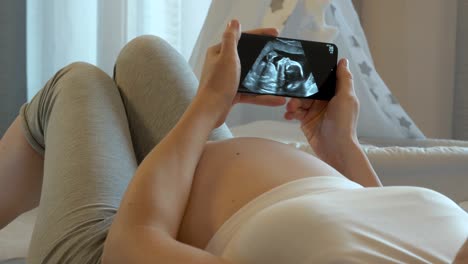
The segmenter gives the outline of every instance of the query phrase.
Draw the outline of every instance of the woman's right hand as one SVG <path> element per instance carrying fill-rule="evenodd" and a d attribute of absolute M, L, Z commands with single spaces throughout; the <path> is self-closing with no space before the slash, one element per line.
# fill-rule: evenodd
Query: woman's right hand
<path fill-rule="evenodd" d="M 353 78 L 348 65 L 349 63 L 347 59 L 342 59 L 339 63 L 337 69 L 337 79 L 336 94 L 329 102 L 325 101 L 301 99 L 291 99 L 288 103 L 286 109 L 285 118 L 289 120 L 295 119 L 301 121 L 301 128 L 311 146 L 319 157 L 326 162 L 331 163 L 335 163 L 336 159 L 349 147 L 358 145 L 356 131 L 359 109 L 359 102 L 355 93 L 353 85 Z"/>
<path fill-rule="evenodd" d="M 254 95 L 237 93 L 240 80 L 241 68 L 237 47 L 241 34 L 241 26 L 238 20 L 232 20 L 228 25 L 223 35 L 222 42 L 209 48 L 206 55 L 197 96 L 196 98 L 200 99 L 204 105 L 210 104 L 213 113 L 217 118 L 216 127 L 222 125 L 233 105 L 239 103 L 245 103 L 268 106 L 280 106 L 286 104 L 286 99 L 282 97 L 267 95 Z M 263 28 L 245 32 L 247 33 L 277 37 L 278 31 L 274 28 Z"/>

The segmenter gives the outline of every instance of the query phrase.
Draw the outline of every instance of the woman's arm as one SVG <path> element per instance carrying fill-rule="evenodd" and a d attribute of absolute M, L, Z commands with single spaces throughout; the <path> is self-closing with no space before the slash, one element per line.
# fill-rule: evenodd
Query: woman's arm
<path fill-rule="evenodd" d="M 381 187 L 382 185 L 379 178 L 377 174 L 373 168 L 367 156 L 361 148 L 359 142 L 353 140 L 349 140 L 349 141 L 341 146 L 341 150 L 337 149 L 335 154 L 333 157 L 329 157 L 325 161 L 349 179 L 365 187 Z"/>
<path fill-rule="evenodd" d="M 217 121 L 209 104 L 205 104 L 199 99 L 195 99 L 177 124 L 163 140 L 152 150 L 139 167 L 126 193 L 110 231 L 105 247 L 103 259 L 105 263 L 206 263 L 220 264 L 228 262 L 198 249 L 183 244 L 176 241 L 177 232 L 187 203 L 194 173 L 209 134 Z"/>
<path fill-rule="evenodd" d="M 111 228 L 105 245 L 103 259 L 105 263 L 223 263 L 221 260 L 193 248 L 177 242 L 176 238 L 190 194 L 194 173 L 209 135 L 214 128 L 222 124 L 232 104 L 236 92 L 234 88 L 224 91 L 223 86 L 237 86 L 235 80 L 239 78 L 237 73 L 239 66 L 234 55 L 237 55 L 237 42 L 240 36 L 240 25 L 237 23 L 228 27 L 224 35 L 222 44 L 208 50 L 205 65 L 209 74 L 200 83 L 198 93 L 179 121 L 163 140 L 151 151 L 139 166 L 124 196 Z M 205 258 L 196 259 L 200 256 L 205 256 Z"/>
<path fill-rule="evenodd" d="M 224 34 L 222 43 L 208 49 L 198 93 L 179 121 L 163 140 L 152 150 L 138 168 L 124 196 L 105 243 L 103 257 L 103 263 L 163 263 L 167 264 L 176 263 L 193 263 L 224 264 L 228 262 L 204 251 L 181 243 L 176 240 L 179 229 L 188 201 L 195 171 L 209 135 L 214 128 L 219 126 L 223 123 L 233 104 L 239 102 L 267 105 L 283 105 L 285 101 L 276 97 L 252 97 L 236 95 L 240 77 L 240 64 L 237 52 L 237 44 L 240 37 L 240 23 L 233 20 L 228 26 Z M 276 35 L 277 31 L 273 29 L 258 29 L 250 32 L 254 34 Z"/>
<path fill-rule="evenodd" d="M 356 131 L 359 109 L 359 102 L 354 90 L 353 78 L 348 66 L 348 62 L 345 58 L 338 63 L 336 94 L 329 102 L 324 101 L 291 99 L 287 106 L 286 119 L 296 119 L 301 121 L 301 128 L 316 154 L 325 162 L 329 164 L 350 179 L 366 187 L 374 187 L 381 186 L 381 182 L 371 165 L 367 157 L 360 147 L 357 137 Z"/>

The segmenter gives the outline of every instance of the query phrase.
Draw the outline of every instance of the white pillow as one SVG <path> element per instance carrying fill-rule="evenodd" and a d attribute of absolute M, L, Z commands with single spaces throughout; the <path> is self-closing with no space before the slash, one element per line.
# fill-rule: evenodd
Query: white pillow
<path fill-rule="evenodd" d="M 337 36 L 333 41 L 339 48 L 339 56 L 349 58 L 351 70 L 354 74 L 356 92 L 361 103 L 361 109 L 358 127 L 358 135 L 362 137 L 387 138 L 424 138 L 423 134 L 406 113 L 384 83 L 375 69 L 365 37 L 356 12 L 350 0 L 334 0 L 331 5 L 326 5 L 322 13 L 306 8 L 312 6 L 323 7 L 322 0 L 263 0 L 259 1 L 241 0 L 217 0 L 212 2 L 208 15 L 190 60 L 191 65 L 198 77 L 203 65 L 206 49 L 219 41 L 226 24 L 231 18 L 238 18 L 242 24 L 244 30 L 268 26 L 277 26 L 285 23 L 281 35 L 285 37 L 314 40 L 324 40 L 325 36 Z M 238 125 L 262 119 L 275 120 L 282 120 L 284 108 L 270 108 L 246 105 L 235 107 L 228 120 L 228 125 Z M 293 13 L 287 20 L 283 22 L 285 11 Z M 280 23 L 273 23 L 277 11 Z M 325 17 L 327 24 L 319 21 L 321 17 Z M 338 34 L 327 34 L 332 31 Z"/>

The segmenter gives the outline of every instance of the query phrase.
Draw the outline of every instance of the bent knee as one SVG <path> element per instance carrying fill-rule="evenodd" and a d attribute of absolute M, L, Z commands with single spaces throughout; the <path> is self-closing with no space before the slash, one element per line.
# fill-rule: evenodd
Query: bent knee
<path fill-rule="evenodd" d="M 117 83 L 122 82 L 131 81 L 133 76 L 138 79 L 144 75 L 149 76 L 153 76 L 159 72 L 163 72 L 166 68 L 171 66 L 176 59 L 184 60 L 180 54 L 165 40 L 159 37 L 150 35 L 145 35 L 136 38 L 129 42 L 122 50 L 117 59 L 114 71 L 114 77 Z"/>
<path fill-rule="evenodd" d="M 108 75 L 102 70 L 96 66 L 92 64 L 85 62 L 74 62 L 59 70 L 56 74 L 52 79 L 52 83 L 56 83 L 64 80 L 68 80 L 72 79 L 74 83 L 79 82 L 90 80 L 95 81 L 112 81 L 109 75 Z"/>
<path fill-rule="evenodd" d="M 87 62 L 79 61 L 71 63 L 70 64 L 64 67 L 64 69 L 76 70 L 83 71 L 91 71 L 100 70 L 99 68 L 94 65 Z"/>
<path fill-rule="evenodd" d="M 144 35 L 135 38 L 128 43 L 123 49 L 121 53 L 117 62 L 118 63 L 120 58 L 127 55 L 136 56 L 145 56 L 143 57 L 154 56 L 160 54 L 164 54 L 168 52 L 175 51 L 174 49 L 167 41 L 160 37 L 151 35 Z"/>
<path fill-rule="evenodd" d="M 74 62 L 59 70 L 46 85 L 41 93 L 41 102 L 43 109 L 50 108 L 58 98 L 65 98 L 73 100 L 77 98 L 90 98 L 101 97 L 110 94 L 114 94 L 118 95 L 118 91 L 111 77 L 99 68 L 91 64 L 84 62 Z"/>
<path fill-rule="evenodd" d="M 142 50 L 149 49 L 158 48 L 166 45 L 170 46 L 170 44 L 164 39 L 158 36 L 152 35 L 143 35 L 135 38 L 130 41 L 127 45 L 128 48 L 144 49 Z"/>

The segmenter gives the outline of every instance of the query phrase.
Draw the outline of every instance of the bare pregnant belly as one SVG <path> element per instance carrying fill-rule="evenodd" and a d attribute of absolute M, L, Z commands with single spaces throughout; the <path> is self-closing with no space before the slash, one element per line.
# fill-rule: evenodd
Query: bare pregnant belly
<path fill-rule="evenodd" d="M 208 143 L 195 173 L 191 194 L 179 234 L 180 241 L 199 248 L 204 248 L 211 238 L 226 220 L 242 207 L 263 193 L 288 182 L 307 177 L 320 176 L 334 176 L 343 177 L 340 173 L 320 160 L 311 155 L 287 145 L 270 140 L 255 138 L 236 138 L 219 142 Z"/>

